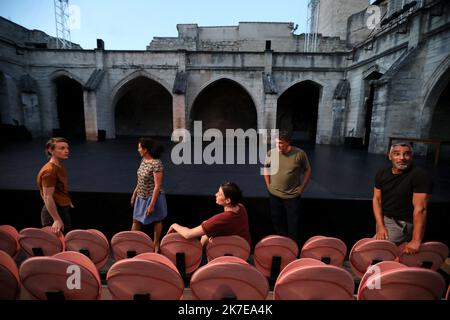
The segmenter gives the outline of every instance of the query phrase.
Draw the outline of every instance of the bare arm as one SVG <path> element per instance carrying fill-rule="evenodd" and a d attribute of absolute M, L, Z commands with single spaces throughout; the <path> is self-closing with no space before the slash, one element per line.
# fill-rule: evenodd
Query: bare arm
<path fill-rule="evenodd" d="M 372 202 L 373 210 L 376 222 L 376 239 L 379 240 L 387 240 L 389 236 L 384 224 L 382 209 L 382 205 L 381 203 L 382 197 L 381 190 L 376 188 L 374 188 L 373 194 L 373 198 Z"/>
<path fill-rule="evenodd" d="M 132 194 L 131 201 L 130 201 L 132 208 L 134 205 L 134 204 L 137 194 L 137 186 L 136 186 Z"/>
<path fill-rule="evenodd" d="M 413 217 L 413 231 L 412 240 L 407 244 L 405 248 L 405 252 L 409 254 L 414 254 L 418 252 L 424 235 L 426 223 L 427 207 L 429 195 L 425 193 L 413 193 L 413 204 L 414 208 Z"/>
<path fill-rule="evenodd" d="M 57 210 L 57 209 L 53 196 L 55 188 L 53 187 L 43 187 L 43 201 L 44 199 L 45 206 L 50 214 L 54 221 L 52 227 L 52 231 L 56 233 L 60 231 L 64 230 L 64 224 Z"/>
<path fill-rule="evenodd" d="M 149 215 L 153 213 L 155 205 L 159 195 L 161 189 L 163 178 L 163 171 L 158 171 L 160 172 L 153 172 L 155 186 L 153 191 L 152 198 L 151 202 L 147 210 L 147 215 Z"/>
<path fill-rule="evenodd" d="M 172 224 L 168 231 L 168 233 L 175 231 L 185 238 L 185 239 L 189 239 L 201 237 L 201 236 L 205 235 L 205 232 L 201 225 L 191 229 L 186 227 L 181 226 L 176 223 L 175 223 L 173 224 Z"/>
<path fill-rule="evenodd" d="M 305 172 L 304 177 L 302 184 L 298 187 L 298 191 L 301 193 L 303 193 L 305 189 L 309 182 L 311 175 L 311 173 L 312 171 L 310 166 L 308 166 Z"/>

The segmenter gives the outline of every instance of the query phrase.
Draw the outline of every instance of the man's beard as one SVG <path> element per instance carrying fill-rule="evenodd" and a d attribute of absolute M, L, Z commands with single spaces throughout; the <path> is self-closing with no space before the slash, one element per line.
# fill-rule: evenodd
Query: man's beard
<path fill-rule="evenodd" d="M 408 163 L 397 163 L 396 165 L 398 169 L 403 170 L 407 169 L 410 165 L 410 162 L 406 162 Z"/>

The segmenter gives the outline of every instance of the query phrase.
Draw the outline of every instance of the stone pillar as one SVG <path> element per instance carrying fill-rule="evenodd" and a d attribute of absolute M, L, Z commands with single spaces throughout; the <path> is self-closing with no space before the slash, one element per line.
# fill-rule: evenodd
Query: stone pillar
<path fill-rule="evenodd" d="M 186 129 L 186 98 L 184 94 L 173 94 L 173 130 L 180 129 Z"/>
<path fill-rule="evenodd" d="M 345 131 L 345 125 L 344 127 L 345 121 L 346 99 L 333 99 L 332 106 L 332 126 L 331 139 L 330 143 L 333 145 L 339 145 L 343 144 L 344 140 Z"/>
<path fill-rule="evenodd" d="M 188 76 L 186 72 L 186 50 L 178 50 L 178 70 L 175 78 L 172 92 L 173 94 L 173 130 L 180 129 L 186 129 L 186 100 L 187 80 Z"/>
<path fill-rule="evenodd" d="M 24 124 L 26 128 L 30 131 L 33 137 L 41 136 L 41 128 L 40 117 L 39 102 L 38 97 L 36 93 L 27 93 L 23 92 L 20 94 L 24 115 Z"/>
<path fill-rule="evenodd" d="M 375 85 L 376 91 L 375 89 L 374 98 L 372 115 L 371 128 L 371 132 L 368 152 L 373 153 L 385 153 L 387 150 L 389 136 L 386 132 L 387 114 L 387 107 L 389 104 L 388 97 L 389 99 L 389 85 L 384 83 L 380 83 Z"/>
<path fill-rule="evenodd" d="M 275 129 L 276 127 L 277 113 L 277 101 L 278 95 L 274 94 L 265 94 L 264 99 L 264 117 L 262 125 L 260 128 L 271 129 Z"/>
<path fill-rule="evenodd" d="M 96 94 L 94 90 L 93 91 L 84 90 L 83 94 L 84 100 L 84 113 L 85 121 L 86 141 L 98 141 L 97 111 Z"/>

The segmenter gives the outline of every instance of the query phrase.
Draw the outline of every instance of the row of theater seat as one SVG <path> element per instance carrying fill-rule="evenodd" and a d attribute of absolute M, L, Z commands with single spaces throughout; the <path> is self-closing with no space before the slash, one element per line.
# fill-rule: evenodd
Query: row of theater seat
<path fill-rule="evenodd" d="M 297 260 L 299 251 L 295 242 L 288 238 L 279 236 L 269 236 L 261 240 L 255 247 L 253 256 L 255 267 L 246 262 L 250 253 L 250 247 L 244 239 L 236 236 L 214 238 L 208 243 L 206 252 L 209 263 L 199 268 L 202 257 L 202 248 L 198 240 L 186 240 L 176 233 L 167 235 L 161 241 L 161 254 L 148 253 L 153 251 L 153 242 L 145 233 L 133 231 L 117 233 L 110 241 L 116 262 L 109 270 L 107 276 L 108 288 L 115 299 L 149 298 L 154 299 L 180 299 L 184 288 L 183 277 L 191 273 L 190 285 L 194 299 L 218 299 L 225 298 L 248 299 L 264 299 L 269 289 L 268 278 L 275 281 L 274 299 L 353 299 L 354 282 L 352 275 L 341 266 L 348 250 L 340 239 L 320 236 L 312 237 L 304 245 Z M 74 264 L 83 266 L 81 279 L 92 284 L 86 288 L 95 288 L 83 299 L 95 299 L 99 297 L 101 285 L 97 270 L 104 266 L 109 256 L 109 244 L 105 236 L 97 230 L 75 230 L 58 237 L 47 228 L 39 229 L 31 228 L 23 229 L 19 234 L 12 226 L 0 226 L 0 249 L 9 253 L 1 255 L 1 266 L 10 276 L 10 286 L 15 277 L 17 286 L 20 282 L 29 291 L 42 290 L 33 297 L 40 299 L 50 298 L 53 292 L 62 292 L 65 299 L 78 299 L 79 290 L 67 290 L 67 268 Z M 389 241 L 362 239 L 353 246 L 349 258 L 351 269 L 357 277 L 362 277 L 357 294 L 357 299 L 440 299 L 445 291 L 445 280 L 436 271 L 448 255 L 447 245 L 436 242 L 424 243 L 418 255 L 411 256 L 403 255 L 402 250 Z M 20 268 L 20 273 L 11 269 L 12 256 L 16 255 L 20 247 L 28 256 L 45 255 L 54 257 L 37 257 L 26 260 Z M 45 285 L 55 283 L 59 279 L 61 284 L 50 288 Z M 17 292 L 11 289 L 10 298 L 17 297 Z M 53 273 L 42 270 L 58 270 Z M 376 268 L 368 269 L 374 263 Z"/>

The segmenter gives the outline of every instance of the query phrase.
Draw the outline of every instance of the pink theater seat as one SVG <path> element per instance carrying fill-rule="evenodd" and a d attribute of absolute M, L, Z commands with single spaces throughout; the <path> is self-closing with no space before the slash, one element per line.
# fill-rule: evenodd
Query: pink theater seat
<path fill-rule="evenodd" d="M 444 262 L 447 257 L 449 253 L 449 249 L 444 243 L 438 242 L 426 242 L 421 244 L 420 248 L 418 253 L 413 255 L 404 253 L 403 251 L 407 244 L 405 243 L 399 246 L 400 255 L 399 256 L 399 262 L 407 266 L 414 267 L 421 267 L 431 269 L 435 271 L 439 269 Z"/>
<path fill-rule="evenodd" d="M 392 261 L 396 260 L 399 252 L 398 247 L 394 243 L 387 240 L 377 240 L 370 238 L 365 238 L 356 242 L 351 251 L 349 256 L 349 260 L 351 268 L 355 275 L 360 278 L 364 275 L 366 271 L 369 266 L 377 263 L 383 261 Z"/>
<path fill-rule="evenodd" d="M 276 282 L 274 290 L 274 300 L 353 300 L 354 282 L 350 273 L 342 268 L 332 265 L 328 265 L 321 261 L 311 258 L 302 258 L 292 262 L 283 269 Z"/>
<path fill-rule="evenodd" d="M 250 246 L 248 242 L 243 238 L 236 235 L 228 236 L 212 237 L 210 238 L 206 247 L 206 252 L 208 260 L 209 261 L 221 256 L 235 256 L 240 258 L 244 260 L 247 260 L 250 254 Z"/>
<path fill-rule="evenodd" d="M 178 233 L 171 233 L 166 235 L 165 235 L 161 241 L 160 249 L 161 253 L 168 258 L 172 263 L 176 265 L 181 275 L 184 276 L 191 273 L 196 270 L 199 266 L 201 262 L 202 256 L 202 246 L 199 240 L 193 239 L 188 240 L 184 238 Z"/>
<path fill-rule="evenodd" d="M 154 251 L 154 244 L 152 240 L 148 235 L 141 231 L 123 231 L 114 235 L 111 240 L 111 245 L 114 256 L 116 261 L 127 258 L 131 258 L 142 253 L 149 253 Z"/>
<path fill-rule="evenodd" d="M 18 269 L 16 263 L 10 255 L 4 251 L 0 250 L 0 300 L 13 300 L 18 298 L 20 291 L 20 281 Z"/>
<path fill-rule="evenodd" d="M 13 227 L 9 225 L 0 225 L 0 250 L 1 250 L 7 253 L 12 257 L 15 258 L 18 253 L 20 249 L 20 246 L 18 240 L 19 234 L 17 230 Z"/>
<path fill-rule="evenodd" d="M 28 257 L 33 256 L 51 256 L 57 253 L 64 251 L 65 247 L 64 236 L 62 232 L 60 232 L 57 234 L 51 231 L 51 227 L 45 227 L 40 229 L 36 228 L 26 228 L 20 231 L 18 240 L 22 250 L 26 253 Z"/>
<path fill-rule="evenodd" d="M 449 284 L 445 298 L 448 302 L 450 299 L 450 286 Z"/>
<path fill-rule="evenodd" d="M 108 260 L 109 256 L 109 243 L 107 239 L 104 234 L 97 230 L 93 229 L 86 230 L 71 230 L 65 237 L 66 251 L 76 251 L 84 254 L 90 258 L 94 263 L 98 270 L 102 268 Z"/>
<path fill-rule="evenodd" d="M 223 256 L 215 259 L 198 269 L 192 276 L 190 283 L 190 287 L 192 291 L 192 297 L 196 300 L 217 300 L 226 299 L 249 300 L 265 300 L 268 293 L 269 287 L 266 277 L 254 267 L 249 264 L 240 258 L 231 256 Z"/>
<path fill-rule="evenodd" d="M 358 290 L 357 300 L 438 300 L 442 298 L 446 285 L 442 276 L 435 271 L 422 268 L 412 267 L 408 267 L 400 263 L 393 261 L 384 261 L 373 266 L 362 278 Z"/>
<path fill-rule="evenodd" d="M 325 263 L 340 267 L 342 267 L 347 252 L 347 248 L 344 242 L 339 239 L 331 237 L 319 236 L 315 236 L 306 241 L 301 251 L 300 258 L 311 258 L 315 259 L 320 260 Z"/>
<path fill-rule="evenodd" d="M 101 288 L 100 276 L 97 269 L 91 260 L 81 253 L 72 251 L 65 251 L 57 254 L 51 257 L 35 257 L 25 260 L 21 266 L 19 271 L 22 284 L 32 298 L 40 300 L 57 300 L 61 299 L 68 300 L 94 300 L 100 298 Z"/>
<path fill-rule="evenodd" d="M 254 250 L 254 262 L 257 269 L 267 277 L 276 278 L 281 270 L 283 270 L 285 266 L 296 259 L 299 251 L 298 246 L 295 241 L 287 237 L 275 235 L 271 235 L 264 238 L 257 243 Z"/>
<path fill-rule="evenodd" d="M 182 278 L 175 266 L 168 258 L 160 254 L 152 253 L 144 253 L 130 259 L 126 259 L 115 263 L 109 270 L 107 274 L 107 281 L 108 287 L 113 299 L 120 300 L 137 300 L 141 299 L 152 300 L 177 300 L 181 299 L 184 289 L 184 283 Z"/>

